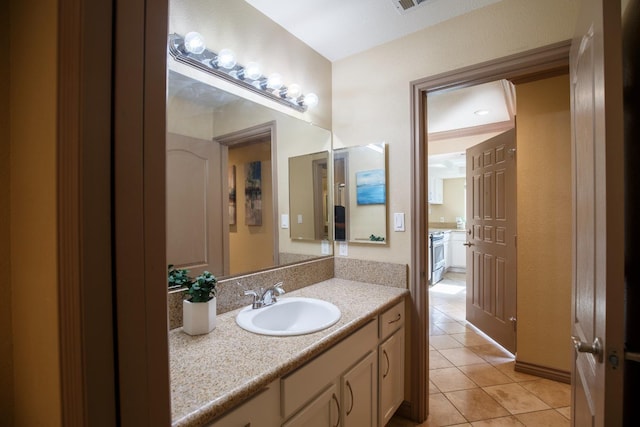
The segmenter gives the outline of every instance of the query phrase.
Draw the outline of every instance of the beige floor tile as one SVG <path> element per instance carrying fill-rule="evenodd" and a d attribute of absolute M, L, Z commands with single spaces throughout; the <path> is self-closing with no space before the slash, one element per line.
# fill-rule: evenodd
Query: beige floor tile
<path fill-rule="evenodd" d="M 520 383 L 523 387 L 538 397 L 543 401 L 553 408 L 568 407 L 571 402 L 571 386 L 568 384 L 558 382 L 546 379 L 542 379 L 533 381 Z"/>
<path fill-rule="evenodd" d="M 556 410 L 557 411 L 566 418 L 566 419 L 571 420 L 571 406 L 566 406 L 568 407 L 559 408 L 555 408 Z"/>
<path fill-rule="evenodd" d="M 498 385 L 492 386 L 482 388 L 512 414 L 518 414 L 528 412 L 550 409 L 548 405 L 517 383 L 512 383 L 508 384 Z"/>
<path fill-rule="evenodd" d="M 434 427 L 449 426 L 464 423 L 467 421 L 444 395 L 440 394 L 430 395 L 429 408 L 429 416 L 426 422 L 419 426 L 421 427 Z"/>
<path fill-rule="evenodd" d="M 455 366 L 447 359 L 437 350 L 433 350 L 429 352 L 429 370 L 453 367 Z"/>
<path fill-rule="evenodd" d="M 447 368 L 431 370 L 429 372 L 429 376 L 431 380 L 442 392 L 446 392 L 473 388 L 477 388 L 477 385 L 460 371 L 454 367 L 452 368 Z"/>
<path fill-rule="evenodd" d="M 449 400 L 468 421 L 475 421 L 506 416 L 510 413 L 497 402 L 491 396 L 481 389 L 477 388 L 476 389 L 464 390 L 444 393 Z"/>
<path fill-rule="evenodd" d="M 468 347 L 477 354 L 488 362 L 494 365 L 509 363 L 514 361 L 514 356 L 506 351 L 497 346 L 493 344 L 483 344 L 485 345 L 473 346 Z"/>
<path fill-rule="evenodd" d="M 430 380 L 429 381 L 429 394 L 434 394 L 439 393 L 441 392 L 434 383 Z"/>
<path fill-rule="evenodd" d="M 513 379 L 514 381 L 518 382 L 536 380 L 540 379 L 540 377 L 519 372 L 514 371 L 515 361 L 511 361 L 506 363 L 494 364 L 494 366 L 506 375 Z"/>
<path fill-rule="evenodd" d="M 513 416 L 506 416 L 508 417 L 503 417 L 473 422 L 471 427 L 520 427 L 525 426 Z"/>
<path fill-rule="evenodd" d="M 570 421 L 554 410 L 546 410 L 544 411 L 523 413 L 516 416 L 522 423 L 528 427 L 570 427 Z"/>
<path fill-rule="evenodd" d="M 477 333 L 472 330 L 468 330 L 463 333 L 456 334 L 456 333 L 452 334 L 450 333 L 452 338 L 453 338 L 466 346 L 478 346 L 490 344 L 491 341 L 481 335 Z"/>
<path fill-rule="evenodd" d="M 462 366 L 457 367 L 480 387 L 503 384 L 514 382 L 513 380 L 488 363 L 478 364 Z"/>
<path fill-rule="evenodd" d="M 461 348 L 449 348 L 440 350 L 441 354 L 445 357 L 455 365 L 457 366 L 486 363 L 486 361 L 480 357 L 468 348 L 463 347 Z"/>
<path fill-rule="evenodd" d="M 438 336 L 431 336 L 429 340 L 430 345 L 439 350 L 445 349 L 462 348 L 465 346 L 448 335 L 440 335 Z"/>
<path fill-rule="evenodd" d="M 455 340 L 455 336 L 451 334 L 463 334 L 467 331 L 467 327 L 463 324 L 459 322 L 445 322 L 447 323 L 442 323 L 437 325 L 440 329 L 444 330 L 446 333 L 452 335 Z"/>
<path fill-rule="evenodd" d="M 447 332 L 441 328 L 436 324 L 430 321 L 429 326 L 429 336 L 438 336 L 447 335 Z"/>

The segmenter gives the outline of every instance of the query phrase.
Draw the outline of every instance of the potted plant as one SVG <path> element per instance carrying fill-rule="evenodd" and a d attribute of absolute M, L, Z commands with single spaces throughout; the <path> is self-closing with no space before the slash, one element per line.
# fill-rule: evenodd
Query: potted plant
<path fill-rule="evenodd" d="M 168 264 L 168 287 L 171 288 L 187 286 L 193 280 L 188 274 L 188 270 L 184 269 L 176 269 L 173 264 Z"/>
<path fill-rule="evenodd" d="M 215 276 L 208 271 L 204 271 L 201 275 L 197 276 L 193 281 L 188 281 L 187 288 L 188 299 L 183 300 L 183 331 L 190 335 L 196 335 L 209 333 L 215 328 L 216 320 L 216 308 L 217 280 Z"/>

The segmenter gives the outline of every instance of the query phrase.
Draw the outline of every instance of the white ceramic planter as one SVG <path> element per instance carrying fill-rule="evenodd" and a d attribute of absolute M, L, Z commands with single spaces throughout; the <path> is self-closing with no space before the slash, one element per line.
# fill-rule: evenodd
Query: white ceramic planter
<path fill-rule="evenodd" d="M 215 297 L 207 302 L 193 303 L 187 300 L 183 300 L 183 331 L 190 335 L 197 335 L 209 333 L 216 327 L 216 299 Z"/>

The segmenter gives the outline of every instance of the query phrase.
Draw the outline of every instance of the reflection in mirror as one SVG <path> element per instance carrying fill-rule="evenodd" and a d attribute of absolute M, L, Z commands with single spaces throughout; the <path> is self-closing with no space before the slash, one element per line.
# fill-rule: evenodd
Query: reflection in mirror
<path fill-rule="evenodd" d="M 197 73 L 169 60 L 167 113 L 167 263 L 189 270 L 194 276 L 207 269 L 219 277 L 234 276 L 290 263 L 330 255 L 320 242 L 290 239 L 289 230 L 280 227 L 280 214 L 289 214 L 289 158 L 307 154 L 331 150 L 331 133 L 281 111 L 277 111 L 216 86 L 215 77 L 200 78 Z"/>
<path fill-rule="evenodd" d="M 385 244 L 387 239 L 387 227 L 386 152 L 386 143 L 378 143 L 362 146 L 342 148 L 334 150 L 334 208 L 335 240 L 357 243 L 366 243 Z"/>
<path fill-rule="evenodd" d="M 327 189 L 328 169 L 328 151 L 289 158 L 290 235 L 291 239 L 304 240 L 329 240 L 328 193 Z"/>

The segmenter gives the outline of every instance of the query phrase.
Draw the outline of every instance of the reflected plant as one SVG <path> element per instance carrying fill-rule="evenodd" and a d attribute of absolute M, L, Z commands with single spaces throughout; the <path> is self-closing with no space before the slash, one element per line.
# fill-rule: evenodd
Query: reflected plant
<path fill-rule="evenodd" d="M 184 269 L 176 269 L 173 264 L 168 264 L 168 287 L 180 287 L 187 286 L 191 283 L 192 279 L 188 274 L 188 270 Z"/>

